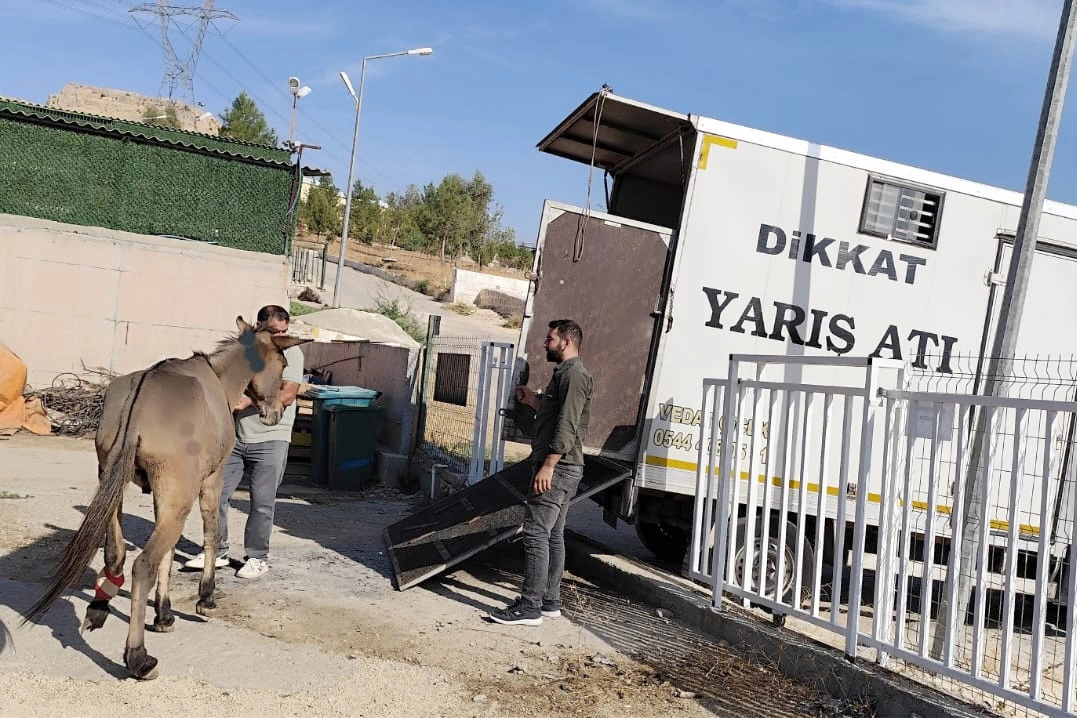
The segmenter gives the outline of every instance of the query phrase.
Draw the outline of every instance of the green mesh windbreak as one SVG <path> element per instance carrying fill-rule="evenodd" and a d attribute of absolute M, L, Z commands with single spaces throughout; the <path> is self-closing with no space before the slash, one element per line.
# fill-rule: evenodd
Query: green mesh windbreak
<path fill-rule="evenodd" d="M 0 212 L 87 226 L 97 226 L 149 235 L 172 235 L 247 250 L 286 255 L 294 230 L 294 216 L 289 213 L 294 171 L 286 151 L 197 134 L 7 102 L 0 103 Z"/>

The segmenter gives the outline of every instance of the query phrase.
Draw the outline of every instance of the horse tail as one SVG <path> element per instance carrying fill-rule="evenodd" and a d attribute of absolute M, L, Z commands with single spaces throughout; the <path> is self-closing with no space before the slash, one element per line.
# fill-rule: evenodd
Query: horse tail
<path fill-rule="evenodd" d="M 138 444 L 137 430 L 131 432 L 131 420 L 134 407 L 143 382 L 152 369 L 141 376 L 134 390 L 128 395 L 120 416 L 121 429 L 110 448 L 100 472 L 98 486 L 79 528 L 68 544 L 60 564 L 52 573 L 54 579 L 46 594 L 24 614 L 23 625 L 42 616 L 49 608 L 80 576 L 101 544 L 109 522 L 119 507 L 128 482 L 133 480 L 135 469 L 135 456 Z"/>

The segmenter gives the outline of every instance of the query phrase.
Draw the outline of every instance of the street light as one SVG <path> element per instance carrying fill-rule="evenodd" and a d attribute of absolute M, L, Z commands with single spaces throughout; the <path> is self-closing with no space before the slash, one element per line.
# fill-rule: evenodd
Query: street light
<path fill-rule="evenodd" d="M 348 232 L 349 219 L 352 194 L 353 177 L 363 92 L 367 62 L 372 60 L 407 55 L 427 56 L 433 54 L 433 48 L 423 47 L 404 51 L 368 56 L 363 58 L 358 95 L 355 91 L 349 77 L 345 71 L 340 71 L 340 76 L 348 92 L 353 98 L 355 105 L 355 119 L 348 177 L 340 250 L 337 263 L 337 271 L 334 288 L 333 308 L 340 307 L 341 286 Z"/>
<path fill-rule="evenodd" d="M 290 91 L 293 97 L 293 104 L 290 121 L 289 137 L 286 146 L 291 150 L 294 146 L 294 130 L 298 99 L 307 96 L 311 91 L 310 86 L 302 86 L 299 77 L 291 76 L 288 81 Z"/>

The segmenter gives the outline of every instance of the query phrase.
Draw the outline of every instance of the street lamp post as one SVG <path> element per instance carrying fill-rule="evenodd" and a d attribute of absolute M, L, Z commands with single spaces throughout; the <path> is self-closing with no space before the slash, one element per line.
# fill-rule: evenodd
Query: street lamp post
<path fill-rule="evenodd" d="M 286 146 L 290 151 L 294 151 L 294 131 L 298 99 L 304 97 L 311 92 L 310 86 L 302 86 L 299 77 L 291 76 L 288 81 L 290 91 L 293 97 L 293 106 L 291 111 L 289 137 Z"/>
<path fill-rule="evenodd" d="M 340 250 L 337 263 L 337 270 L 334 288 L 333 308 L 340 307 L 341 289 L 352 198 L 352 188 L 357 142 L 359 131 L 363 89 L 365 84 L 365 73 L 368 61 L 378 59 L 407 55 L 415 55 L 426 56 L 433 53 L 432 48 L 426 47 L 402 51 L 363 57 L 358 95 L 355 91 L 349 77 L 345 71 L 340 71 L 340 76 L 353 100 L 355 105 L 355 118 L 346 193 L 346 200 L 343 221 Z"/>

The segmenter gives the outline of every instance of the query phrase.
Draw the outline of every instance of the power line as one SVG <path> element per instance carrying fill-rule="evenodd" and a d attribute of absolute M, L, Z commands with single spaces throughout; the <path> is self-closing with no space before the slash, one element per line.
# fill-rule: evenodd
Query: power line
<path fill-rule="evenodd" d="M 215 28 L 222 41 L 231 48 L 233 52 L 251 67 L 264 80 L 272 86 L 278 83 L 270 78 L 227 39 L 219 29 Z M 297 111 L 310 121 L 312 125 L 321 130 L 332 141 L 338 145 L 346 152 L 352 151 L 348 146 L 331 132 L 319 123 L 316 119 L 300 106 Z M 362 158 L 358 160 L 369 169 L 389 182 L 393 182 L 391 178 Z"/>
<path fill-rule="evenodd" d="M 225 38 L 218 28 L 213 27 L 229 47 L 249 65 L 269 84 L 273 86 L 278 84 L 269 78 Z M 221 73 L 242 89 L 247 85 L 239 80 L 212 55 L 208 52 L 201 53 L 219 69 Z M 275 109 L 275 105 L 267 102 L 252 91 L 248 93 L 256 102 L 277 118 L 283 122 L 288 122 L 288 118 L 279 111 Z M 315 121 L 304 111 L 300 110 L 304 116 L 308 117 L 328 138 L 346 150 L 349 149 L 328 130 Z M 223 97 L 228 95 L 206 82 L 203 74 L 199 80 Z M 331 152 L 326 152 L 330 157 L 338 162 L 344 162 L 342 158 Z M 375 168 L 366 163 L 368 167 L 388 180 L 392 180 Z M 134 7 L 121 0 L 115 1 L 126 8 Z M 183 36 L 187 37 L 186 31 L 181 27 L 177 26 Z M 149 34 L 145 29 L 140 27 L 143 31 Z"/>
<path fill-rule="evenodd" d="M 128 23 L 115 18 L 102 15 L 55 0 L 38 0 L 60 8 L 144 34 L 159 48 L 164 50 L 161 40 L 154 36 L 148 29 L 138 22 Z M 272 86 L 277 84 L 270 78 L 226 38 L 216 26 L 213 27 L 228 47 L 259 75 L 265 81 Z M 351 149 L 308 113 L 300 108 L 300 113 L 347 154 Z M 237 78 L 208 52 L 202 51 L 201 56 L 205 57 L 218 68 L 224 76 L 241 88 L 247 85 Z M 248 92 L 250 96 L 270 113 L 282 122 L 288 122 L 288 118 L 271 103 L 267 103 L 253 92 Z M 204 73 L 198 73 L 199 82 L 210 90 L 222 97 L 230 95 L 206 80 Z M 393 179 L 377 168 L 361 158 L 357 158 L 365 167 L 392 185 Z M 85 4 L 93 8 L 108 11 L 109 9 L 102 0 L 85 0 Z M 137 7 L 132 3 L 121 0 L 115 0 L 115 3 L 129 11 Z M 327 155 L 337 162 L 346 164 L 347 160 L 334 152 L 326 151 Z M 184 37 L 191 39 L 180 25 L 175 24 Z"/>
<path fill-rule="evenodd" d="M 130 8 L 129 13 L 145 13 L 157 15 L 161 30 L 161 46 L 164 52 L 165 70 L 161 88 L 168 87 L 168 97 L 172 97 L 178 85 L 182 84 L 186 99 L 193 104 L 195 100 L 193 83 L 194 73 L 207 29 L 214 20 L 221 18 L 239 19 L 229 11 L 214 9 L 214 0 L 205 0 L 203 7 L 188 7 L 172 6 L 165 0 L 158 0 L 157 3 L 146 3 Z M 181 60 L 170 41 L 169 30 L 173 25 L 186 35 L 182 28 L 172 20 L 178 16 L 190 16 L 198 19 L 198 30 L 186 59 Z"/>
<path fill-rule="evenodd" d="M 45 3 L 89 17 L 108 22 L 127 28 L 130 27 L 125 23 L 123 23 L 118 20 L 93 13 L 81 8 L 68 5 L 57 0 L 39 0 L 39 2 Z"/>

